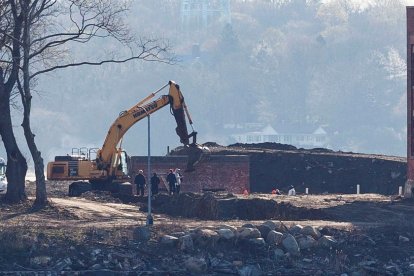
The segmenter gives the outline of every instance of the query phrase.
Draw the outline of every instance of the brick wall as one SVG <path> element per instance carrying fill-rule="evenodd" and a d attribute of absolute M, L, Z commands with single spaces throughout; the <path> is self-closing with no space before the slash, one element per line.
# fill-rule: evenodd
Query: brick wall
<path fill-rule="evenodd" d="M 229 192 L 236 193 L 242 193 L 244 189 L 250 190 L 249 177 L 250 179 L 249 156 L 241 155 L 210 155 L 204 157 L 196 166 L 196 170 L 192 172 L 185 172 L 187 161 L 187 156 L 157 156 L 151 157 L 151 171 L 156 173 L 162 178 L 160 188 L 164 188 L 163 183 L 170 168 L 180 168 L 184 178 L 181 187 L 181 191 L 199 192 L 205 189 L 223 189 Z M 130 170 L 133 178 L 140 168 L 144 171 L 144 175 L 147 177 L 148 160 L 146 156 L 132 156 Z"/>

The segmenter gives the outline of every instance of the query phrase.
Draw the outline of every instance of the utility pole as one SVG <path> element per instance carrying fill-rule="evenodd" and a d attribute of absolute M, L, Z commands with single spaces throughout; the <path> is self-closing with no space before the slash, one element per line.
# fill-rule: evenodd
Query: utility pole
<path fill-rule="evenodd" d="M 414 7 L 413 6 L 409 7 L 406 7 L 407 17 L 407 84 L 407 178 L 405 186 L 404 196 L 409 197 L 413 197 L 414 179 L 414 73 L 413 69 L 414 65 Z"/>
<path fill-rule="evenodd" d="M 147 168 L 148 172 L 147 183 L 148 191 L 148 213 L 146 223 L 147 226 L 149 226 L 153 225 L 153 218 L 151 212 L 151 199 L 152 195 L 151 178 L 151 162 L 150 137 L 150 115 L 148 114 L 148 159 L 148 166 Z"/>

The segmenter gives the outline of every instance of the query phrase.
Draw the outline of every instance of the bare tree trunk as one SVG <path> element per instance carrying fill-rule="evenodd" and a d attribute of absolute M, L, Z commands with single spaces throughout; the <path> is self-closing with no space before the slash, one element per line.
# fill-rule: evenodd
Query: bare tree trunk
<path fill-rule="evenodd" d="M 31 25 L 29 13 L 30 1 L 22 3 L 22 12 L 24 20 L 23 29 L 23 70 L 22 68 L 23 76 L 23 88 L 18 81 L 23 107 L 23 120 L 22 125 L 27 144 L 34 162 L 36 181 L 36 195 L 35 206 L 40 207 L 46 205 L 48 202 L 47 198 L 43 159 L 39 150 L 35 142 L 35 136 L 32 132 L 30 123 L 31 103 L 32 98 L 30 86 L 30 71 L 29 67 L 30 63 L 30 42 L 31 38 L 30 33 L 30 29 Z"/>
<path fill-rule="evenodd" d="M 45 206 L 48 202 L 46 190 L 46 185 L 44 171 L 44 165 L 42 156 L 35 143 L 34 135 L 31 130 L 30 125 L 29 119 L 25 114 L 25 118 L 22 125 L 24 130 L 25 137 L 34 162 L 35 173 L 36 179 L 36 194 L 35 205 L 39 207 L 40 206 Z"/>
<path fill-rule="evenodd" d="M 26 200 L 27 198 L 25 191 L 25 178 L 27 170 L 27 165 L 26 160 L 20 151 L 15 138 L 12 125 L 10 110 L 10 93 L 7 92 L 4 85 L 3 73 L 0 67 L 0 111 L 0 132 L 7 154 L 7 167 L 6 176 L 9 184 L 8 185 L 7 192 L 5 197 L 8 202 L 17 203 Z"/>

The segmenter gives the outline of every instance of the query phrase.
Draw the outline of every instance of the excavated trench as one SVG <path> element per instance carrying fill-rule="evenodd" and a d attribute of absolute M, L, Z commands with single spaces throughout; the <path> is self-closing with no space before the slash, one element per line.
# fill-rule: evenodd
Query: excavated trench
<path fill-rule="evenodd" d="M 367 216 L 372 217 L 371 222 L 381 221 L 383 217 L 387 217 L 391 214 L 383 207 L 393 203 L 388 202 L 390 197 L 397 194 L 400 186 L 403 186 L 406 178 L 406 159 L 401 157 L 334 151 L 327 149 L 299 149 L 293 146 L 274 143 L 250 144 L 236 144 L 228 146 L 223 146 L 210 142 L 203 145 L 210 149 L 209 155 L 233 156 L 238 155 L 249 156 L 249 182 L 251 195 L 246 197 L 229 193 L 215 193 L 211 192 L 199 193 L 186 192 L 175 196 L 169 196 L 165 194 L 158 194 L 153 201 L 153 211 L 177 217 L 213 220 L 230 220 L 234 219 L 251 220 L 277 219 L 282 220 L 325 220 L 352 221 L 348 214 L 356 216 L 361 213 L 366 214 L 358 220 L 365 221 Z M 269 197 L 270 192 L 277 187 L 285 194 L 291 185 L 295 186 L 297 193 L 303 195 L 307 187 L 314 197 L 295 200 L 286 196 L 276 197 Z M 362 194 L 372 194 L 370 200 L 358 198 L 349 199 L 356 193 L 356 185 L 360 185 Z M 170 154 L 175 155 L 183 155 L 179 147 Z M 146 210 L 146 199 L 142 197 L 142 210 Z M 363 213 L 368 210 L 379 215 L 375 216 Z M 311 200 L 317 200 L 315 205 Z M 347 198 L 341 199 L 342 195 Z"/>
<path fill-rule="evenodd" d="M 152 202 L 153 213 L 161 213 L 176 217 L 195 218 L 209 220 L 231 220 L 235 219 L 246 220 L 254 220 L 277 219 L 284 220 L 329 219 L 328 215 L 324 214 L 321 210 L 298 207 L 286 202 L 253 197 L 240 198 L 231 194 L 216 194 L 208 192 L 203 194 L 185 193 L 173 197 L 163 194 L 157 195 Z M 142 212 L 147 210 L 147 204 L 141 208 Z"/>

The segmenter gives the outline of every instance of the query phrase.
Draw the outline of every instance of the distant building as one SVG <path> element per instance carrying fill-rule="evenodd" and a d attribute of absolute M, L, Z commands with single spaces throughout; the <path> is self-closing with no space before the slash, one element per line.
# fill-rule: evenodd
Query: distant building
<path fill-rule="evenodd" d="M 232 130 L 231 138 L 234 142 L 241 143 L 257 143 L 272 142 L 292 145 L 298 147 L 310 148 L 323 147 L 327 147 L 329 142 L 328 135 L 324 128 L 322 126 L 314 127 L 301 127 L 301 129 L 293 129 L 281 128 L 277 131 L 270 125 L 265 125 L 258 123 L 252 123 L 248 124 L 227 124 L 223 127 L 228 130 Z"/>
<path fill-rule="evenodd" d="M 194 28 L 195 27 L 200 29 L 205 27 L 212 22 L 220 20 L 224 23 L 231 23 L 230 0 L 181 0 L 181 22 L 183 29 L 187 29 L 190 27 Z"/>

